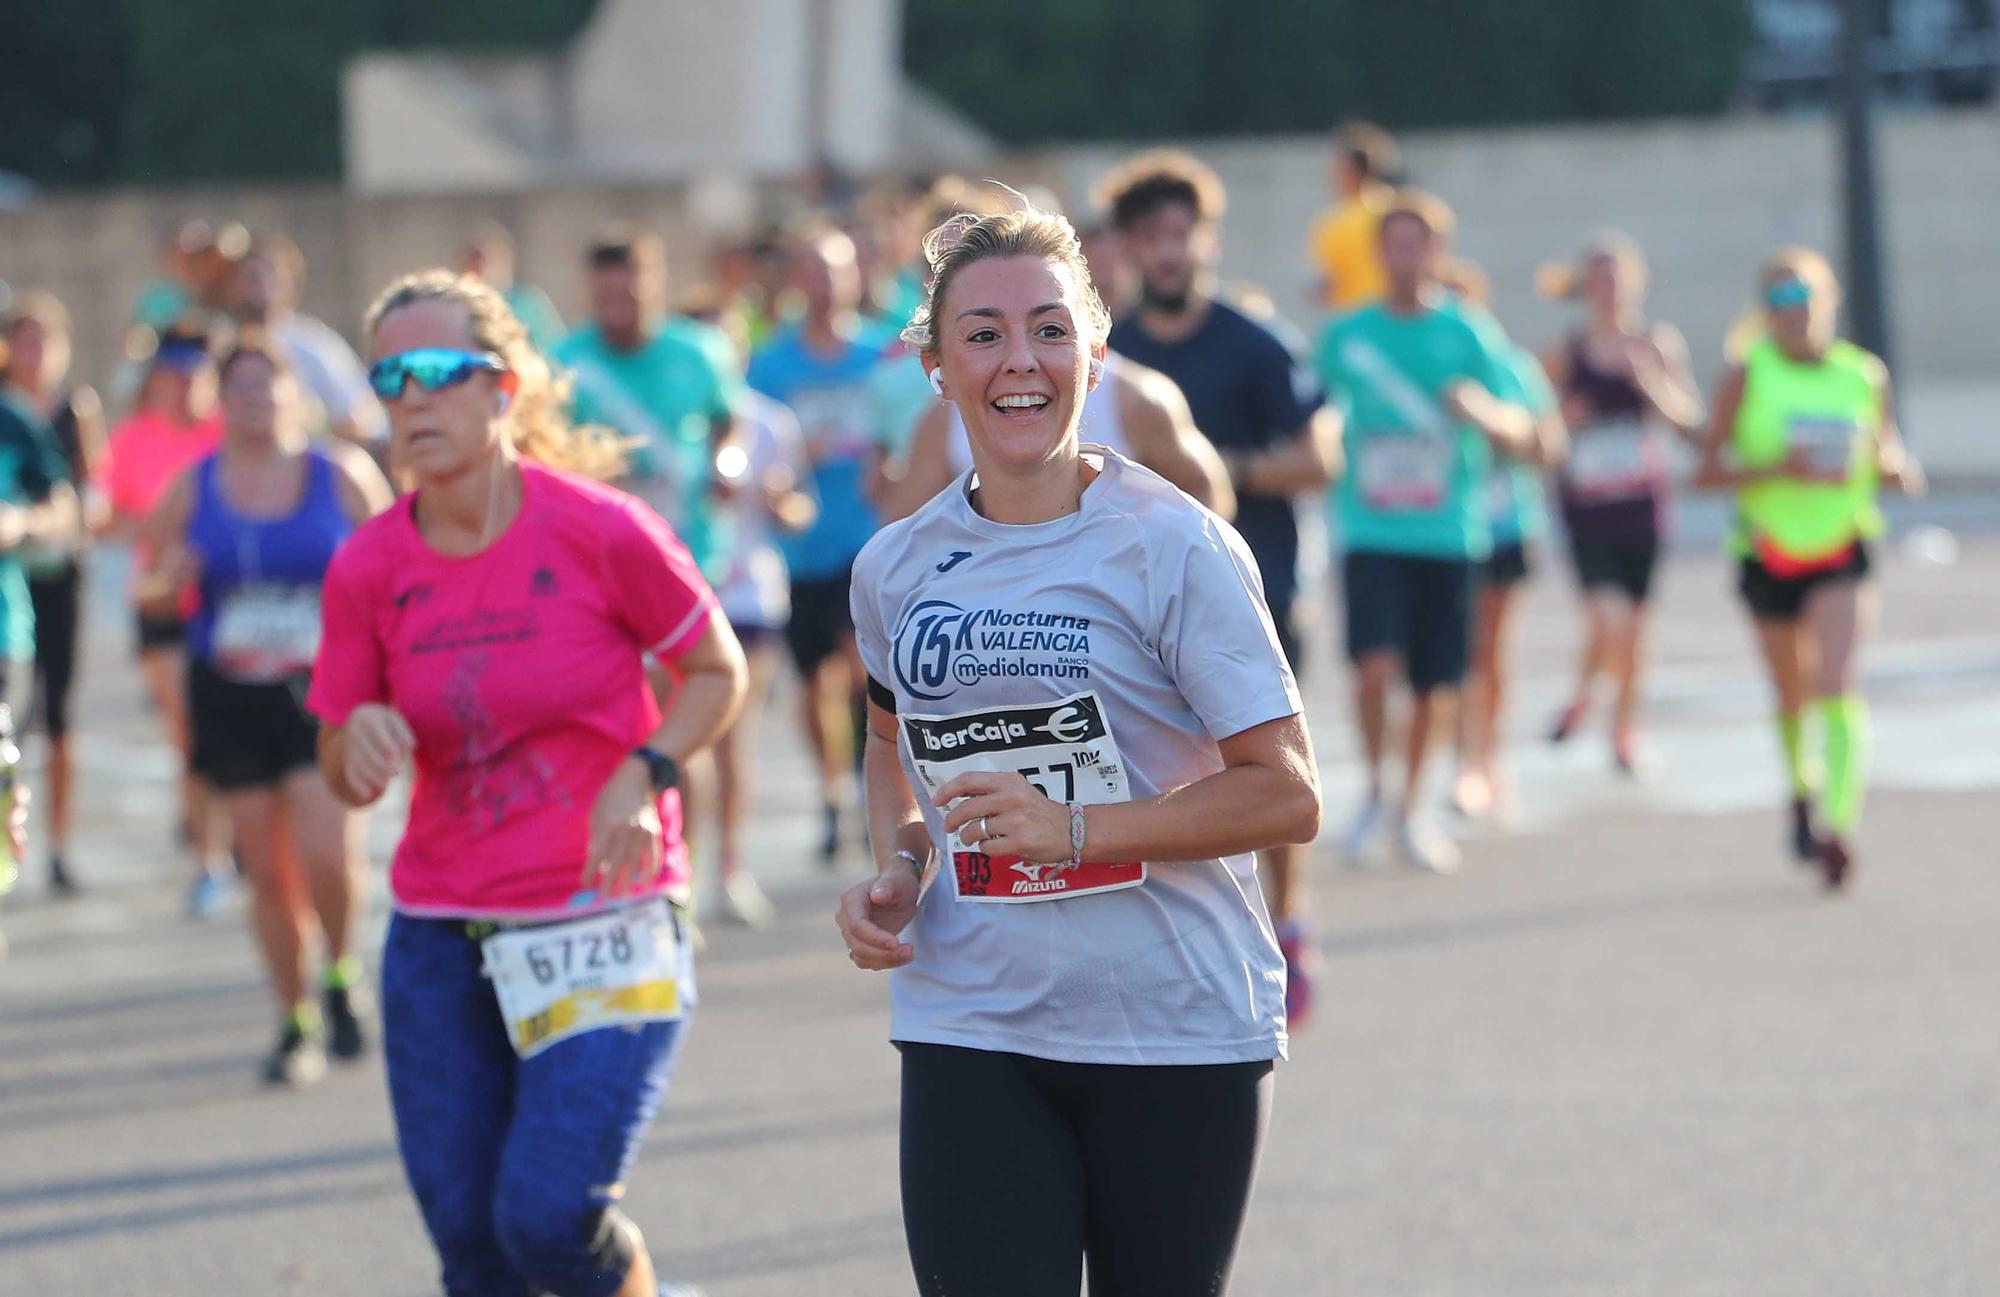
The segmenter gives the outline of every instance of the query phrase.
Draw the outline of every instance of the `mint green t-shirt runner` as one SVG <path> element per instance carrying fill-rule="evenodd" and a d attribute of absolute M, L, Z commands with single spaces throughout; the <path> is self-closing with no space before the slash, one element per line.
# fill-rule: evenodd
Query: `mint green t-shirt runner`
<path fill-rule="evenodd" d="M 1485 436 L 1447 417 L 1441 396 L 1454 382 L 1471 379 L 1498 396 L 1507 389 L 1506 338 L 1489 318 L 1445 308 L 1399 316 L 1378 303 L 1329 324 L 1318 350 L 1318 372 L 1329 397 L 1344 414 L 1347 470 L 1333 495 L 1333 515 L 1347 550 L 1463 560 L 1485 559 L 1492 545 L 1486 488 L 1493 457 Z"/>
<path fill-rule="evenodd" d="M 594 323 L 580 326 L 553 349 L 553 360 L 573 375 L 572 416 L 579 423 L 608 426 L 632 442 L 629 476 L 621 485 L 647 501 L 674 529 L 707 575 L 717 577 L 728 556 L 728 513 L 716 507 L 712 486 L 712 420 L 730 414 L 742 385 L 740 367 L 725 334 L 689 319 L 666 319 L 643 346 L 627 351 L 611 347 Z"/>

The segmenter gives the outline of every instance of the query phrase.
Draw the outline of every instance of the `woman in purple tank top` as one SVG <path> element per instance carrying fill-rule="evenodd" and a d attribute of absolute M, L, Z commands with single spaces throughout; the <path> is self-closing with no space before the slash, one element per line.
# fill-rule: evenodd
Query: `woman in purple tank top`
<path fill-rule="evenodd" d="M 390 488 L 365 452 L 346 445 L 308 446 L 291 374 L 277 352 L 246 338 L 222 360 L 219 370 L 222 447 L 180 475 L 142 527 L 148 562 L 138 595 L 149 612 L 170 613 L 188 585 L 200 590 L 200 606 L 188 623 L 187 697 L 193 768 L 215 792 L 227 813 L 239 867 L 250 888 L 251 917 L 280 1015 L 278 1037 L 261 1074 L 272 1085 L 301 1086 L 323 1073 L 325 1054 L 351 1061 L 366 1051 L 366 996 L 352 943 L 364 882 L 359 819 L 337 801 L 316 765 L 317 726 L 304 706 L 305 685 L 319 647 L 321 585 L 334 552 L 357 523 L 389 506 Z M 314 944 L 323 948 L 326 965 L 318 1004 L 308 985 L 307 960 Z"/>
<path fill-rule="evenodd" d="M 1681 334 L 1670 325 L 1650 322 L 1642 315 L 1647 271 L 1640 249 L 1622 236 L 1608 235 L 1589 242 L 1572 265 L 1545 267 L 1540 280 L 1545 296 L 1578 299 L 1586 312 L 1583 327 L 1542 357 L 1571 433 L 1571 453 L 1558 478 L 1558 493 L 1580 588 L 1586 631 L 1576 691 L 1550 731 L 1552 742 L 1563 743 L 1582 726 L 1592 709 L 1597 679 L 1607 675 L 1613 686 L 1612 742 L 1616 766 L 1628 775 L 1639 774 L 1638 714 L 1645 648 L 1645 611 L 1668 517 L 1671 436 L 1694 437 L 1705 415 Z"/>

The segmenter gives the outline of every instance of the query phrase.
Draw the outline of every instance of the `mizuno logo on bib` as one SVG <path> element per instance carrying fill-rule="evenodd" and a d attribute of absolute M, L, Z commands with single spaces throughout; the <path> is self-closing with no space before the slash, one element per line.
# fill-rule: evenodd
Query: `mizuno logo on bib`
<path fill-rule="evenodd" d="M 970 772 L 1019 772 L 1054 802 L 1098 805 L 1130 800 L 1129 776 L 1096 693 L 1086 691 L 1047 705 L 992 709 L 948 715 L 900 717 L 913 765 L 930 794 L 958 775 Z M 1057 900 L 1139 886 L 1148 876 L 1145 863 L 1087 861 L 1042 864 L 966 846 L 954 834 L 947 844 L 960 902 L 1015 903 Z"/>

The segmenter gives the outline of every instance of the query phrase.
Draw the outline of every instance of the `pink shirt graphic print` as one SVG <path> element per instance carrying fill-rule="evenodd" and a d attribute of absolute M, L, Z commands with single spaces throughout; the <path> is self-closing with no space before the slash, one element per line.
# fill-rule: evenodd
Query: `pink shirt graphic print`
<path fill-rule="evenodd" d="M 524 492 L 520 515 L 486 551 L 467 557 L 440 556 L 421 539 L 409 499 L 360 528 L 336 556 L 325 585 L 323 642 L 307 704 L 327 723 L 339 725 L 363 702 L 387 702 L 407 718 L 418 738 L 409 821 L 393 862 L 391 884 L 399 909 L 421 915 L 551 917 L 574 914 L 594 799 L 619 763 L 658 726 L 660 715 L 644 672 L 643 654 L 669 663 L 697 640 L 716 602 L 686 549 L 663 521 L 631 496 L 572 475 L 523 462 Z M 655 891 L 684 893 L 689 875 L 677 792 L 660 800 L 666 862 Z"/>

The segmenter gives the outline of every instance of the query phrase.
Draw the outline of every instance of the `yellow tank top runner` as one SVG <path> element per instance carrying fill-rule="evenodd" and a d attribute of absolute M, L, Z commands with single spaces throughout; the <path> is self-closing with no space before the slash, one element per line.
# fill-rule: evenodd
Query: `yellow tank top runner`
<path fill-rule="evenodd" d="M 1745 388 L 1730 442 L 1736 462 L 1744 469 L 1768 468 L 1783 463 L 1797 448 L 1804 448 L 1816 467 L 1839 480 L 1809 480 L 1776 476 L 1739 488 L 1735 548 L 1745 554 L 1759 541 L 1790 558 L 1808 561 L 1833 554 L 1857 540 L 1879 536 L 1884 524 L 1877 502 L 1879 482 L 1877 445 L 1885 371 L 1878 357 L 1846 341 L 1836 341 L 1817 365 L 1794 362 L 1768 338 L 1759 340 L 1745 358 Z"/>

